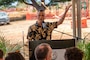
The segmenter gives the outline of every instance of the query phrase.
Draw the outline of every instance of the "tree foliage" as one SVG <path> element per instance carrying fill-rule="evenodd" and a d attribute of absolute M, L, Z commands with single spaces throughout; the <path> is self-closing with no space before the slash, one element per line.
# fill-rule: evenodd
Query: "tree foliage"
<path fill-rule="evenodd" d="M 0 6 L 5 5 L 3 6 L 12 5 L 10 4 L 16 1 L 21 2 L 23 1 L 21 0 L 0 0 Z"/>
<path fill-rule="evenodd" d="M 4 5 L 4 6 L 8 7 L 7 6 L 12 4 L 10 3 L 16 2 L 14 1 L 23 2 L 23 0 L 0 0 L 0 6 Z M 71 0 L 51 0 L 51 2 L 62 2 L 69 1 Z"/>
<path fill-rule="evenodd" d="M 61 2 L 72 1 L 70 0 L 52 0 L 51 1 L 57 2 Z"/>

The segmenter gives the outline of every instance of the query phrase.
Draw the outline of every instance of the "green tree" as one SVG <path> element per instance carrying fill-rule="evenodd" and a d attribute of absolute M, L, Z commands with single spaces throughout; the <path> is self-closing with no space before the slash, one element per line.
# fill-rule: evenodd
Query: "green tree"
<path fill-rule="evenodd" d="M 21 0 L 0 0 L 0 6 L 4 5 L 5 6 L 12 5 L 10 4 L 16 1 L 21 2 L 23 1 Z"/>

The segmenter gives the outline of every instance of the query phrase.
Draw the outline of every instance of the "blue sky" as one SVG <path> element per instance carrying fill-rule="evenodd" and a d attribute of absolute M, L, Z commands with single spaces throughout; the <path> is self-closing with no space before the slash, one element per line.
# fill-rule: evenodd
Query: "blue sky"
<path fill-rule="evenodd" d="M 16 6 L 18 2 L 17 1 L 11 4 L 12 6 Z"/>

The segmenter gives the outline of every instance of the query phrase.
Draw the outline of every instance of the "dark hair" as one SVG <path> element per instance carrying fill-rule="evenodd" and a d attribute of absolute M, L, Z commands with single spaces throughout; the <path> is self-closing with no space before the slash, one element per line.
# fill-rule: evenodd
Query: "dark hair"
<path fill-rule="evenodd" d="M 65 54 L 65 58 L 66 56 L 67 60 L 82 60 L 83 56 L 83 52 L 79 49 L 75 47 L 70 47 L 72 48 L 67 48 Z"/>
<path fill-rule="evenodd" d="M 3 58 L 4 53 L 3 52 L 0 48 L 0 58 Z"/>
<path fill-rule="evenodd" d="M 38 12 L 42 12 L 46 10 L 40 9 L 39 8 Z"/>
<path fill-rule="evenodd" d="M 35 55 L 36 59 L 41 60 L 45 59 L 47 55 L 49 50 L 48 47 L 49 46 L 51 45 L 44 43 L 40 44 L 40 45 L 36 47 L 35 51 Z"/>
<path fill-rule="evenodd" d="M 39 11 L 46 11 L 44 10 L 40 9 Z"/>
<path fill-rule="evenodd" d="M 9 55 L 7 56 L 6 56 L 5 60 L 25 60 L 25 59 L 22 55 L 21 53 L 17 52 L 12 52 L 7 54 Z"/>

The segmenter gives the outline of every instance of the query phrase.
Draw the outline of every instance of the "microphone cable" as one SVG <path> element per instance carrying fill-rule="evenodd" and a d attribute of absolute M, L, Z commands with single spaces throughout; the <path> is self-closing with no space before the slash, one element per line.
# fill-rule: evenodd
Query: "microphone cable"
<path fill-rule="evenodd" d="M 78 39 L 82 40 L 85 40 L 85 38 L 84 39 L 77 37 L 74 36 L 63 32 L 57 30 L 53 30 L 55 31 L 66 35 L 76 38 L 76 40 L 80 40 Z M 85 37 L 88 35 L 89 34 L 90 34 L 89 32 Z"/>

